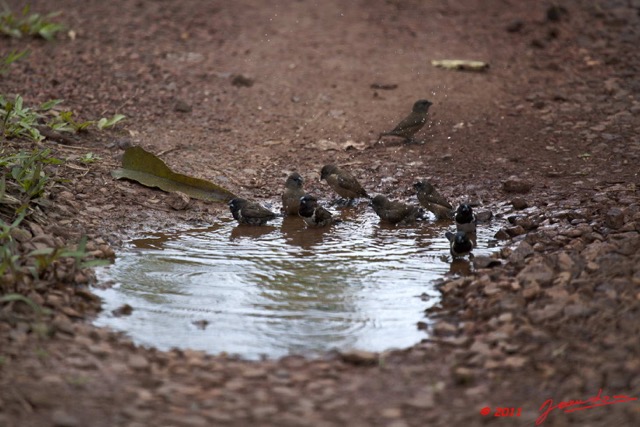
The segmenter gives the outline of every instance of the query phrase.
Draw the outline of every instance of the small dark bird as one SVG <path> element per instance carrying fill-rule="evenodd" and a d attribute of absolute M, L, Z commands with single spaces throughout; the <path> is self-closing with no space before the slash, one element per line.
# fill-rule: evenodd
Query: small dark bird
<path fill-rule="evenodd" d="M 415 102 L 411 113 L 399 123 L 396 126 L 393 130 L 386 132 L 382 132 L 379 136 L 378 141 L 384 136 L 396 136 L 404 138 L 406 142 L 414 142 L 413 136 L 425 125 L 427 119 L 428 109 L 432 104 L 430 101 L 422 99 Z"/>
<path fill-rule="evenodd" d="M 456 225 L 457 231 L 462 231 L 466 233 L 476 233 L 476 228 L 477 220 L 476 216 L 473 212 L 471 206 L 467 204 L 461 204 L 456 211 L 455 218 Z"/>
<path fill-rule="evenodd" d="M 228 203 L 232 214 L 239 224 L 258 225 L 263 225 L 270 220 L 274 219 L 277 215 L 259 204 L 255 202 L 251 202 L 241 198 L 234 198 Z"/>
<path fill-rule="evenodd" d="M 348 172 L 333 164 L 328 164 L 323 167 L 321 171 L 321 180 L 325 180 L 332 189 L 340 196 L 347 199 L 354 199 L 360 197 L 370 198 L 366 191 L 362 187 L 355 177 L 354 177 Z"/>
<path fill-rule="evenodd" d="M 419 181 L 414 184 L 414 189 L 416 190 L 418 199 L 421 205 L 433 213 L 436 217 L 436 219 L 452 219 L 454 215 L 453 206 L 449 203 L 447 199 L 440 195 L 433 185 L 427 181 Z"/>
<path fill-rule="evenodd" d="M 299 214 L 308 226 L 315 227 L 325 227 L 337 221 L 329 211 L 319 205 L 316 197 L 309 195 L 304 195 L 300 200 Z"/>
<path fill-rule="evenodd" d="M 373 198 L 371 204 L 374 210 L 381 220 L 387 222 L 394 224 L 409 224 L 414 222 L 418 219 L 422 219 L 424 212 L 419 207 L 401 202 L 388 200 L 384 195 L 378 195 Z"/>
<path fill-rule="evenodd" d="M 282 199 L 283 211 L 285 215 L 298 215 L 298 211 L 300 206 L 300 200 L 305 194 L 303 189 L 304 179 L 296 172 L 289 175 L 285 183 L 285 189 L 282 195 Z"/>
<path fill-rule="evenodd" d="M 444 234 L 450 243 L 450 252 L 453 257 L 462 257 L 470 253 L 473 248 L 473 244 L 465 232 L 461 231 L 454 233 L 448 231 Z"/>

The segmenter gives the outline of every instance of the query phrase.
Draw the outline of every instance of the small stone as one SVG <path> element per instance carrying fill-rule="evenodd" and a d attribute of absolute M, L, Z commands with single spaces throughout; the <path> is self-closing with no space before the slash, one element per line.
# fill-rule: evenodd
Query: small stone
<path fill-rule="evenodd" d="M 537 324 L 550 320 L 554 319 L 560 316 L 563 311 L 563 307 L 562 304 L 556 304 L 550 305 L 542 309 L 532 310 L 529 311 L 529 316 L 532 321 Z"/>
<path fill-rule="evenodd" d="M 586 305 L 581 303 L 572 304 L 565 307 L 563 312 L 566 317 L 571 318 L 584 317 L 588 316 L 592 313 L 592 309 Z"/>
<path fill-rule="evenodd" d="M 120 307 L 116 309 L 112 310 L 112 312 L 113 316 L 118 317 L 127 316 L 131 315 L 133 311 L 133 307 L 128 304 L 125 304 Z"/>
<path fill-rule="evenodd" d="M 617 229 L 621 228 L 624 224 L 624 214 L 622 210 L 618 208 L 612 208 L 607 211 L 605 218 L 605 225 L 610 228 Z"/>
<path fill-rule="evenodd" d="M 565 7 L 560 5 L 554 4 L 555 5 L 549 6 L 546 12 L 546 17 L 547 21 L 552 22 L 557 22 L 564 18 L 568 16 L 568 11 Z"/>
<path fill-rule="evenodd" d="M 172 193 L 167 197 L 166 202 L 168 206 L 175 210 L 186 210 L 190 203 L 190 199 L 188 195 L 184 193 L 178 191 Z"/>
<path fill-rule="evenodd" d="M 399 418 L 402 416 L 402 410 L 399 408 L 386 408 L 382 410 L 380 414 L 384 418 L 392 419 Z"/>
<path fill-rule="evenodd" d="M 405 406 L 406 405 L 412 408 L 419 409 L 428 409 L 433 408 L 435 404 L 434 402 L 434 398 L 432 393 L 426 393 L 423 395 L 417 396 L 405 402 Z"/>
<path fill-rule="evenodd" d="M 144 356 L 135 354 L 129 357 L 128 362 L 129 366 L 134 369 L 139 370 L 144 370 L 148 368 L 149 366 L 149 362 Z"/>
<path fill-rule="evenodd" d="M 249 87 L 253 86 L 254 82 L 254 80 L 248 77 L 241 74 L 237 74 L 239 75 L 234 75 L 231 80 L 231 84 L 234 86 L 241 87 Z"/>
<path fill-rule="evenodd" d="M 517 226 L 506 228 L 506 233 L 511 237 L 515 237 L 526 233 L 526 232 L 525 228 L 521 225 L 515 225 Z"/>
<path fill-rule="evenodd" d="M 518 356 L 509 356 L 511 357 L 507 357 L 504 361 L 504 366 L 509 367 L 507 368 L 519 369 L 525 366 L 528 361 L 528 357 Z"/>
<path fill-rule="evenodd" d="M 176 100 L 173 107 L 174 111 L 185 113 L 188 113 L 192 111 L 192 106 L 185 101 L 180 99 Z"/>
<path fill-rule="evenodd" d="M 368 365 L 374 365 L 378 363 L 379 357 L 377 353 L 370 352 L 361 350 L 351 350 L 340 353 L 340 358 L 346 363 L 363 366 Z"/>
<path fill-rule="evenodd" d="M 534 250 L 532 246 L 527 242 L 523 240 L 516 249 L 512 251 L 508 257 L 508 261 L 512 263 L 517 264 L 521 263 L 528 257 L 534 254 Z"/>
<path fill-rule="evenodd" d="M 257 379 L 264 378 L 267 376 L 267 372 L 265 369 L 259 368 L 246 368 L 242 374 L 243 377 L 249 379 Z"/>
<path fill-rule="evenodd" d="M 543 262 L 535 262 L 526 266 L 517 276 L 517 277 L 522 284 L 526 286 L 528 283 L 537 282 L 541 286 L 548 286 L 552 282 L 554 275 L 553 270 Z"/>
<path fill-rule="evenodd" d="M 521 31 L 524 26 L 524 22 L 521 20 L 517 19 L 508 24 L 506 28 L 506 31 L 511 33 L 515 33 Z"/>
<path fill-rule="evenodd" d="M 458 329 L 456 326 L 450 323 L 443 321 L 439 321 L 441 322 L 436 323 L 433 329 L 433 333 L 436 335 L 441 336 L 448 335 L 452 335 L 456 333 Z"/>
<path fill-rule="evenodd" d="M 474 372 L 472 369 L 464 367 L 457 367 L 453 370 L 452 375 L 455 382 L 460 385 L 464 385 L 472 383 L 475 378 Z"/>
<path fill-rule="evenodd" d="M 493 217 L 493 213 L 489 210 L 483 210 L 485 211 L 480 211 L 476 212 L 476 218 L 478 222 L 482 223 L 486 223 L 490 221 Z"/>
<path fill-rule="evenodd" d="M 506 230 L 507 229 L 501 228 L 494 236 L 495 239 L 500 240 L 506 240 L 510 239 L 510 237 Z"/>
<path fill-rule="evenodd" d="M 204 320 L 197 320 L 192 322 L 192 324 L 196 326 L 198 329 L 205 330 L 209 323 L 208 321 L 203 319 Z"/>
<path fill-rule="evenodd" d="M 496 267 L 501 265 L 501 261 L 499 259 L 493 258 L 489 256 L 484 256 L 480 255 L 473 258 L 473 265 L 475 269 L 479 269 Z"/>
<path fill-rule="evenodd" d="M 525 209 L 529 206 L 527 202 L 524 198 L 520 197 L 517 197 L 512 199 L 511 203 L 515 210 L 521 210 Z"/>
<path fill-rule="evenodd" d="M 51 416 L 51 421 L 53 426 L 58 427 L 76 427 L 81 425 L 77 418 L 66 412 L 62 410 L 55 410 Z"/>
<path fill-rule="evenodd" d="M 505 192 L 516 193 L 526 193 L 530 191 L 533 186 L 533 184 L 529 182 L 523 180 L 517 177 L 513 176 L 503 182 L 503 189 Z"/>
<path fill-rule="evenodd" d="M 524 288 L 522 292 L 523 297 L 527 300 L 531 300 L 535 298 L 541 293 L 541 289 L 537 282 L 533 282 L 524 287 Z"/>

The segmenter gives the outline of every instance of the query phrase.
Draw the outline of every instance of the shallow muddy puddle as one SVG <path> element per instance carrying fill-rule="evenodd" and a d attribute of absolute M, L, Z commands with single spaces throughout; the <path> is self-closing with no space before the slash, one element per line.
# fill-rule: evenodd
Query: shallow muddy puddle
<path fill-rule="evenodd" d="M 331 349 L 359 349 L 373 351 L 409 347 L 427 336 L 416 327 L 417 321 L 425 321 L 424 310 L 437 302 L 438 294 L 433 285 L 434 281 L 449 272 L 464 274 L 471 268 L 468 259 L 452 262 L 444 232 L 452 226 L 427 221 L 411 227 L 393 227 L 380 224 L 376 215 L 367 208 L 341 210 L 343 222 L 324 229 L 308 229 L 300 218 L 285 218 L 263 227 L 240 226 L 230 221 L 202 228 L 166 234 L 158 233 L 130 242 L 129 249 L 121 254 L 113 265 L 99 271 L 99 281 L 112 281 L 115 286 L 95 292 L 104 299 L 104 310 L 95 323 L 125 332 L 137 343 L 166 350 L 173 347 L 203 350 L 215 354 L 224 352 L 250 359 L 266 356 L 272 358 L 294 353 L 312 356 Z M 492 253 L 494 228 L 479 227 L 475 255 Z M 134 308 L 130 316 L 116 317 L 110 312 L 127 303 Z"/>

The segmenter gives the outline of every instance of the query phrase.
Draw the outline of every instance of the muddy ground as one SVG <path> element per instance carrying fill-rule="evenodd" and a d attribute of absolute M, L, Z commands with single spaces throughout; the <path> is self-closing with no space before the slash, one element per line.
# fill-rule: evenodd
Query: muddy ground
<path fill-rule="evenodd" d="M 426 314 L 434 321 L 424 342 L 409 349 L 382 354 L 336 355 L 312 361 L 296 356 L 256 363 L 185 350 L 164 352 L 137 347 L 121 335 L 90 326 L 100 303 L 86 290 L 92 274 L 77 274 L 71 282 L 23 283 L 13 287 L 53 312 L 39 322 L 17 304 L 4 304 L 0 316 L 0 426 L 83 426 L 334 425 L 369 426 L 534 425 L 547 398 L 556 403 L 602 395 L 640 396 L 640 198 L 638 194 L 640 154 L 640 2 L 569 0 L 550 10 L 550 3 L 496 0 L 339 2 L 277 1 L 267 6 L 258 1 L 78 1 L 32 2 L 33 12 L 62 11 L 58 19 L 75 32 L 52 41 L 1 38 L 2 51 L 29 47 L 31 53 L 0 80 L 1 94 L 20 93 L 28 104 L 64 98 L 64 106 L 86 120 L 122 112 L 128 119 L 116 129 L 41 143 L 69 162 L 57 172 L 66 179 L 52 187 L 46 223 L 32 226 L 24 245 L 48 242 L 61 246 L 88 234 L 91 249 L 97 257 L 119 256 L 123 241 L 142 232 L 210 222 L 229 215 L 225 205 L 193 201 L 187 210 L 172 210 L 168 194 L 110 177 L 126 146 L 139 145 L 161 156 L 174 170 L 214 181 L 245 197 L 277 203 L 286 175 L 295 169 L 308 179 L 307 189 L 327 199 L 333 195 L 317 178 L 322 164 L 332 161 L 349 167 L 369 191 L 407 200 L 413 197 L 411 185 L 418 176 L 431 179 L 449 198 L 508 213 L 493 220 L 503 224 L 500 266 L 478 264 L 471 276 L 443 278 L 441 306 Z M 639 425 L 639 401 L 627 401 L 568 413 L 555 408 L 543 424 L 550 426 Z M 419 135 L 423 144 L 376 143 L 378 133 L 392 127 L 420 97 L 433 101 L 428 125 Z M 492 67 L 481 74 L 432 68 L 430 60 L 451 58 L 486 60 Z M 32 148 L 32 142 L 3 140 L 4 148 Z M 89 165 L 76 160 L 90 151 L 102 159 Z M 513 418 L 495 417 L 496 408 L 516 408 Z M 521 194 L 505 191 L 509 180 L 525 185 Z M 395 89 L 374 89 L 373 85 L 398 85 Z"/>

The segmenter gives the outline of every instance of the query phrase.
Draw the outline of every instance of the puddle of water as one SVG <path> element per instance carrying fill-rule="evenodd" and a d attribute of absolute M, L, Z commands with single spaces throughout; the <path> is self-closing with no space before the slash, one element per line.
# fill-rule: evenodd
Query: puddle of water
<path fill-rule="evenodd" d="M 264 227 L 237 226 L 233 221 L 205 228 L 169 234 L 158 234 L 132 241 L 130 250 L 122 254 L 113 265 L 99 272 L 99 279 L 116 283 L 112 288 L 95 291 L 104 299 L 104 312 L 94 323 L 127 332 L 137 343 L 166 350 L 173 347 L 198 349 L 213 353 L 225 352 L 253 360 L 262 356 L 277 357 L 293 353 L 311 356 L 334 348 L 376 351 L 411 346 L 427 336 L 415 324 L 424 319 L 424 310 L 437 302 L 438 294 L 432 284 L 434 280 L 455 269 L 459 273 L 469 269 L 469 261 L 461 260 L 452 263 L 444 233 L 448 227 L 428 222 L 413 227 L 401 228 L 383 226 L 372 211 L 356 212 L 352 209 L 342 213 L 345 222 L 324 229 L 307 229 L 300 218 L 286 218 Z M 476 254 L 490 254 L 494 229 L 479 228 Z M 135 309 L 130 317 L 114 317 L 110 312 L 126 303 Z M 204 330 L 194 325 L 199 321 L 209 322 Z"/>

